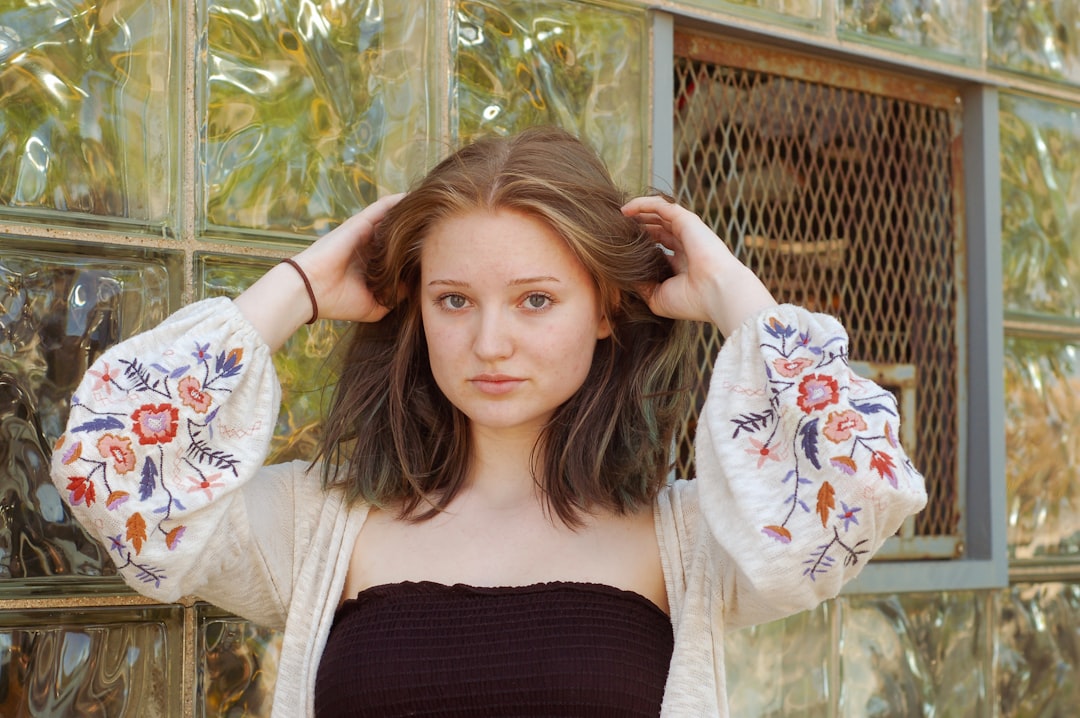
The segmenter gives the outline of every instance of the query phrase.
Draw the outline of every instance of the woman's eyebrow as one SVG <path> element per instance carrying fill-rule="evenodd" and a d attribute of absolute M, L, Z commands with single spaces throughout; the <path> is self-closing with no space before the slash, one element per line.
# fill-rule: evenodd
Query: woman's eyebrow
<path fill-rule="evenodd" d="M 516 286 L 548 282 L 555 283 L 561 283 L 561 280 L 553 276 L 543 275 L 545 276 L 526 277 L 514 279 L 508 282 L 506 286 Z M 471 284 L 465 281 L 450 279 L 434 279 L 428 282 L 428 286 L 445 286 L 459 288 L 470 288 Z"/>

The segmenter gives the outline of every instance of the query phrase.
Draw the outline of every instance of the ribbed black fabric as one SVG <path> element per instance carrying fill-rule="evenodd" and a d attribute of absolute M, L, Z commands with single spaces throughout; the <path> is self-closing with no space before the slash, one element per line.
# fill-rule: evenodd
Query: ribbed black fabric
<path fill-rule="evenodd" d="M 638 594 L 598 584 L 548 583 L 522 587 L 483 588 L 411 582 L 374 587 L 345 602 L 337 613 L 318 669 L 314 707 L 318 718 L 420 716 L 446 718 L 511 717 L 654 718 L 658 716 L 673 645 L 671 621 L 657 606 Z"/>

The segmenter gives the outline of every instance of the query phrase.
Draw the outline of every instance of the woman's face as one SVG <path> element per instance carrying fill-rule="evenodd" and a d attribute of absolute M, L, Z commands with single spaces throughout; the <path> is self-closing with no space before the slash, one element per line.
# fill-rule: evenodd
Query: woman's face
<path fill-rule="evenodd" d="M 445 397 L 468 417 L 474 429 L 539 431 L 555 410 L 575 393 L 587 376 L 597 341 L 610 335 L 610 326 L 602 311 L 597 286 L 563 240 L 542 222 L 514 211 L 475 211 L 438 222 L 429 232 L 422 248 L 419 298 L 433 376 Z"/>

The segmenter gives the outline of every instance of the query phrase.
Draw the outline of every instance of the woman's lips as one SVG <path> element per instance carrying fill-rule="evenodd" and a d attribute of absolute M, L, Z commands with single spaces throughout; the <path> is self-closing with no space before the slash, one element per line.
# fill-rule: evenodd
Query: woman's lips
<path fill-rule="evenodd" d="M 473 377 L 469 380 L 480 392 L 491 395 L 501 395 L 512 391 L 524 381 L 523 379 L 511 376 L 496 374 L 481 374 Z"/>

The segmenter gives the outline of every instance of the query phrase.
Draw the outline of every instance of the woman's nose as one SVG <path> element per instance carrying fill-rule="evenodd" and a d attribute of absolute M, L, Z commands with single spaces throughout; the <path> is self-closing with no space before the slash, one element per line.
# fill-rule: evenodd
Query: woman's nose
<path fill-rule="evenodd" d="M 474 345 L 474 350 L 480 359 L 491 360 L 507 358 L 513 351 L 512 331 L 509 318 L 500 310 L 494 309 L 480 312 L 478 325 Z"/>

